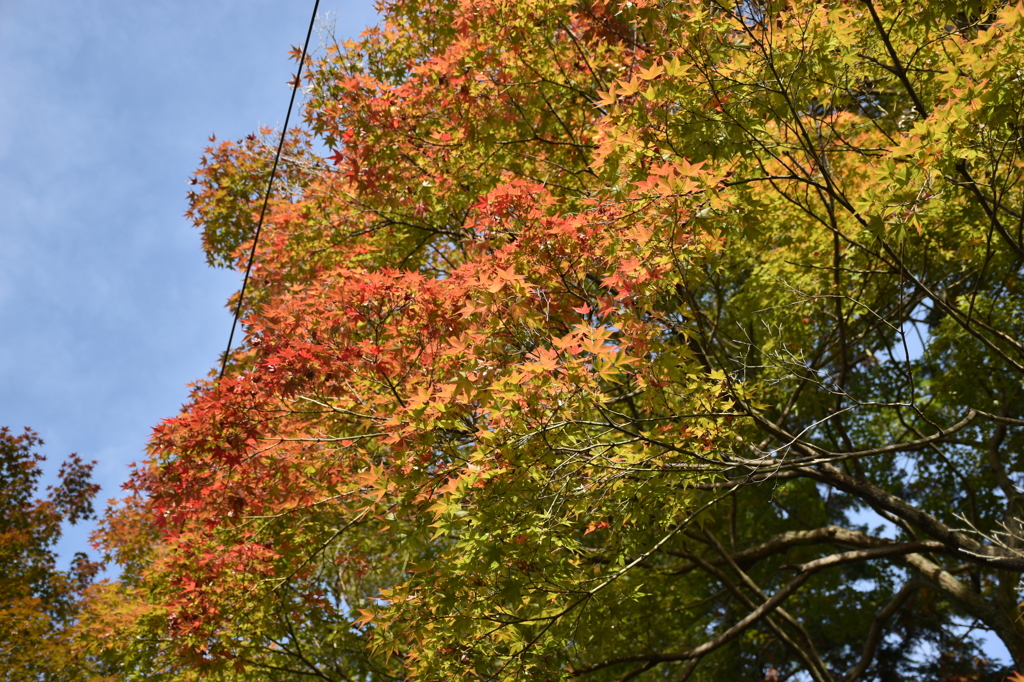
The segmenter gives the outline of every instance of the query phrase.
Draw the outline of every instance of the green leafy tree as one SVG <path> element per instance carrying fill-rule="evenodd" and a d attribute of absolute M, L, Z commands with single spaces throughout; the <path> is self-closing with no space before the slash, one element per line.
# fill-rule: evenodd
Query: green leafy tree
<path fill-rule="evenodd" d="M 222 380 L 198 383 L 191 404 L 156 429 L 149 461 L 134 474 L 135 495 L 107 521 L 105 543 L 124 568 L 139 614 L 118 627 L 134 636 L 129 671 L 185 677 L 216 672 L 248 679 L 894 680 L 1002 679 L 1006 674 L 984 660 L 975 632 L 988 631 L 1024 670 L 1018 586 L 1024 564 L 1022 510 L 1024 182 L 1024 8 L 1003 3 L 755 2 L 523 0 L 473 2 L 384 1 L 384 22 L 357 41 L 330 45 L 309 68 L 305 126 L 289 134 L 282 188 L 273 195 L 245 301 L 246 338 Z M 244 268 L 274 146 L 253 137 L 210 147 L 196 177 L 189 213 L 203 230 L 210 262 Z"/>
<path fill-rule="evenodd" d="M 0 564 L 3 568 L 0 577 L 0 672 L 7 681 L 70 680 L 99 679 L 89 660 L 80 654 L 75 645 L 75 631 L 85 592 L 97 573 L 98 565 L 79 552 L 72 558 L 69 570 L 58 570 L 54 547 L 61 535 L 63 522 L 74 523 L 92 517 L 92 500 L 100 487 L 90 481 L 93 464 L 84 462 L 76 455 L 71 455 L 61 466 L 57 484 L 48 488 L 46 499 L 34 499 L 42 472 L 38 464 L 45 458 L 34 451 L 43 443 L 30 429 L 16 437 L 4 426 L 0 430 Z"/>

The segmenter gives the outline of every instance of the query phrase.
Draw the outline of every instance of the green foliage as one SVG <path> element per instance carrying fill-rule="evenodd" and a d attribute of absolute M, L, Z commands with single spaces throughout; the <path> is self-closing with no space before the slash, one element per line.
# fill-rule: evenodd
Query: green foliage
<path fill-rule="evenodd" d="M 0 666 L 4 679 L 12 682 L 46 680 L 100 680 L 94 664 L 75 647 L 75 630 L 83 604 L 83 594 L 95 577 L 99 566 L 80 553 L 72 558 L 70 571 L 57 569 L 54 546 L 60 538 L 63 522 L 73 523 L 90 518 L 93 512 L 92 500 L 99 487 L 89 481 L 92 467 L 73 454 L 61 465 L 58 485 L 47 488 L 47 499 L 34 499 L 42 472 L 39 465 L 44 458 L 34 451 L 43 443 L 30 429 L 15 437 L 7 427 L 0 427 L 0 565 L 4 566 L 0 580 Z"/>
<path fill-rule="evenodd" d="M 750 2 L 394 1 L 383 3 L 385 21 L 356 42 L 329 45 L 310 71 L 305 123 L 286 159 L 287 191 L 272 197 L 247 304 L 246 339 L 226 378 L 198 384 L 189 406 L 156 429 L 149 461 L 134 474 L 135 495 L 109 519 L 102 540 L 126 569 L 119 610 L 104 631 L 136 642 L 121 652 L 126 678 L 353 679 L 783 680 L 1001 679 L 1008 673 L 983 660 L 972 629 L 989 630 L 1024 668 L 1024 633 L 1016 591 L 1024 564 L 1022 514 L 1024 179 L 1024 8 L 997 3 Z M 239 264 L 271 158 L 253 139 L 208 150 L 190 202 L 212 263 Z M 307 135 L 330 148 L 320 159 Z"/>

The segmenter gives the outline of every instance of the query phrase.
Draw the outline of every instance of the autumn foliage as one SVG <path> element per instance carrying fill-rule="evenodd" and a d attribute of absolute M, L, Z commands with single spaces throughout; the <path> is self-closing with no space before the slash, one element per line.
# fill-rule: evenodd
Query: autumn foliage
<path fill-rule="evenodd" d="M 383 1 L 383 22 L 354 42 L 328 43 L 306 69 L 305 125 L 291 132 L 244 302 L 245 339 L 222 379 L 201 381 L 182 413 L 155 428 L 149 460 L 134 472 L 131 498 L 109 515 L 100 540 L 124 568 L 118 619 L 105 630 L 136 642 L 119 653 L 126 677 L 223 675 L 247 679 L 786 679 L 998 679 L 962 625 L 990 630 L 1024 667 L 1024 635 L 1016 590 L 1021 569 L 1022 346 L 1024 9 L 996 3 L 753 2 L 745 3 L 558 0 L 443 2 Z M 235 142 L 213 143 L 196 174 L 189 207 L 212 264 L 244 269 L 273 154 L 273 130 Z"/>
<path fill-rule="evenodd" d="M 35 680 L 101 680 L 98 669 L 77 648 L 76 624 L 85 604 L 85 596 L 100 567 L 83 554 L 72 556 L 67 570 L 59 569 L 55 546 L 62 533 L 62 524 L 78 522 L 93 516 L 93 499 L 99 487 L 91 481 L 92 464 L 73 454 L 60 466 L 56 484 L 47 488 L 42 499 L 35 498 L 43 472 L 40 465 L 46 459 L 37 452 L 43 441 L 29 429 L 16 436 L 6 427 L 0 427 L 0 607 L 0 668 L 6 681 L 15 682 Z"/>

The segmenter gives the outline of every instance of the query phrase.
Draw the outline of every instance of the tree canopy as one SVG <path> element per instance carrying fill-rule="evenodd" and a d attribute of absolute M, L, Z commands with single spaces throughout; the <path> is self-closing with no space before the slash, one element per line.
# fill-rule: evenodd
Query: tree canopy
<path fill-rule="evenodd" d="M 90 481 L 93 463 L 84 462 L 78 455 L 71 455 L 59 468 L 57 485 L 47 487 L 45 499 L 34 499 L 43 473 L 40 464 L 45 458 L 36 451 L 43 442 L 36 433 L 28 429 L 16 436 L 6 427 L 0 427 L 0 627 L 0 670 L 8 682 L 101 679 L 91 661 L 81 655 L 77 646 L 76 624 L 83 607 L 84 595 L 100 567 L 81 552 L 72 556 L 68 570 L 59 570 L 54 547 L 62 535 L 62 523 L 75 523 L 93 516 L 93 498 L 100 487 Z"/>
<path fill-rule="evenodd" d="M 273 680 L 786 680 L 1002 679 L 1009 673 L 983 660 L 978 632 L 999 639 L 1024 671 L 1024 623 L 1021 619 L 1024 330 L 1024 6 L 995 2 L 544 0 L 383 0 L 381 24 L 355 41 L 332 42 L 305 66 L 305 124 L 291 131 L 242 308 L 246 335 L 222 379 L 199 381 L 188 406 L 156 428 L 147 461 L 134 471 L 131 497 L 107 516 L 100 540 L 124 570 L 106 626 L 130 643 L 118 653 L 124 679 L 189 679 L 204 675 Z M 245 269 L 277 140 L 267 129 L 238 142 L 213 142 L 197 171 L 189 208 L 213 265 Z"/>

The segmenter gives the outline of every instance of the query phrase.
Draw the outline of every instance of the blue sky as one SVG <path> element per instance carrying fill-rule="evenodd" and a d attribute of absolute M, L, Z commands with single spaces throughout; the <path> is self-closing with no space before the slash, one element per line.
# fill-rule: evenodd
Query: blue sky
<path fill-rule="evenodd" d="M 238 273 L 207 268 L 197 232 L 185 218 L 187 181 L 211 135 L 237 139 L 265 124 L 277 127 L 283 122 L 290 93 L 287 82 L 295 67 L 286 52 L 304 39 L 314 2 L 195 0 L 63 0 L 61 4 L 0 0 L 0 315 L 0 425 L 33 427 L 44 439 L 51 473 L 71 451 L 98 462 L 96 477 L 103 487 L 100 500 L 119 495 L 128 464 L 141 458 L 150 430 L 161 418 L 174 415 L 188 396 L 187 383 L 207 374 L 226 344 L 232 318 L 223 304 L 241 282 Z M 338 39 L 354 36 L 377 19 L 370 0 L 322 0 L 319 14 L 333 22 Z M 65 555 L 87 548 L 88 526 L 71 527 L 59 549 Z"/>

